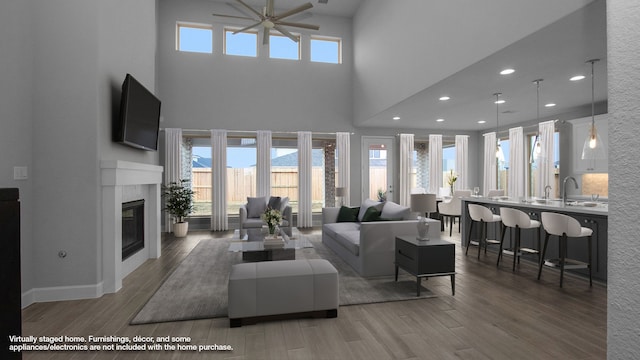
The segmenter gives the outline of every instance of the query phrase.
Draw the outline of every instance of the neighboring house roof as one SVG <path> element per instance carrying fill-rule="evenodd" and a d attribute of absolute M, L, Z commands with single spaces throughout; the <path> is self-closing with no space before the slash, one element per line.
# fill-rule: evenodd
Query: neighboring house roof
<path fill-rule="evenodd" d="M 212 166 L 212 159 L 210 158 L 206 158 L 195 155 L 192 158 L 192 168 L 211 168 Z"/>
<path fill-rule="evenodd" d="M 289 154 L 277 157 L 272 159 L 272 166 L 277 167 L 297 167 L 298 161 L 298 152 L 294 152 Z M 212 158 L 206 158 L 194 155 L 192 159 L 192 168 L 211 168 L 212 164 Z M 321 152 L 312 152 L 312 166 L 317 167 L 323 166 L 323 156 Z M 257 165 L 254 164 L 250 167 L 254 167 Z"/>

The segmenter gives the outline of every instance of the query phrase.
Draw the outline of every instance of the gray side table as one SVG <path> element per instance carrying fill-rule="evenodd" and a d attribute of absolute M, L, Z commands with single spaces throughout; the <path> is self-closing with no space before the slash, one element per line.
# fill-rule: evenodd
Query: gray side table
<path fill-rule="evenodd" d="M 455 295 L 455 244 L 451 242 L 439 239 L 433 239 L 425 241 L 417 240 L 415 236 L 397 236 L 395 243 L 395 279 L 397 282 L 399 267 L 416 277 L 417 285 L 417 296 L 420 296 L 421 278 L 425 277 L 444 276 L 451 276 L 451 281 L 452 295 Z"/>

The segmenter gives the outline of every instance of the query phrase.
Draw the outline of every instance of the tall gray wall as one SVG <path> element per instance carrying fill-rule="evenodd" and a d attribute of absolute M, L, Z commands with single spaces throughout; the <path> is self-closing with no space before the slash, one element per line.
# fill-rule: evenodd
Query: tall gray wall
<path fill-rule="evenodd" d="M 32 133 L 32 101 L 33 81 L 31 61 L 33 57 L 32 34 L 32 22 L 29 15 L 31 4 L 26 1 L 1 1 L 0 6 L 0 33 L 4 34 L 0 39 L 0 187 L 18 187 L 20 192 L 21 204 L 22 272 L 22 289 L 29 289 L 33 287 L 33 263 L 31 255 L 33 247 L 33 239 L 32 224 L 29 220 L 33 213 L 33 188 Z M 28 180 L 15 181 L 13 177 L 13 166 L 26 166 L 29 173 Z"/>
<path fill-rule="evenodd" d="M 158 164 L 158 154 L 143 152 L 111 143 L 111 121 L 114 108 L 119 101 L 119 88 L 126 72 L 135 73 L 152 91 L 155 86 L 155 55 L 156 10 L 155 0 L 90 2 L 79 0 L 27 0 L 0 3 L 0 29 L 4 35 L 0 41 L 2 64 L 0 71 L 0 187 L 20 187 L 22 204 L 23 305 L 40 300 L 99 294 L 102 279 L 101 268 L 101 205 L 99 160 L 116 159 Z M 13 181 L 13 166 L 28 166 L 29 180 Z M 58 257 L 59 249 L 69 254 L 63 259 Z"/>
<path fill-rule="evenodd" d="M 640 229 L 638 218 L 640 211 L 640 187 L 637 182 L 640 177 L 640 160 L 637 154 L 640 147 L 640 5 L 637 1 L 607 1 L 609 94 L 609 186 L 608 275 L 608 359 L 640 359 L 639 325 L 640 321 L 640 249 L 638 244 Z"/>

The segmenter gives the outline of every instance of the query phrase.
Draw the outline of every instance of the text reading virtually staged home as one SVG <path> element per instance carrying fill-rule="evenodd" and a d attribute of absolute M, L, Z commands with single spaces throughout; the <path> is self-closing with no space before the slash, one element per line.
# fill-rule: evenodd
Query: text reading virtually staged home
<path fill-rule="evenodd" d="M 640 262 L 637 248 L 640 162 L 636 155 L 639 121 L 640 5 L 631 0 L 566 0 L 457 2 L 360 0 L 219 0 L 57 1 L 29 0 L 0 3 L 0 185 L 0 237 L 3 242 L 1 359 L 175 359 L 180 358 L 311 359 L 640 359 L 637 337 Z"/>

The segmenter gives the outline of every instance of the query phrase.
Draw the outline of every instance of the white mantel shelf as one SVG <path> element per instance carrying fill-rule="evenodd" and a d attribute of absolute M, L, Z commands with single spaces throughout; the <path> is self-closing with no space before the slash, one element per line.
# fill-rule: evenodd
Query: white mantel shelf
<path fill-rule="evenodd" d="M 102 293 L 116 293 L 122 286 L 122 279 L 149 258 L 158 258 L 161 254 L 160 214 L 161 210 L 160 191 L 162 180 L 163 167 L 154 165 L 117 160 L 102 160 L 100 164 L 101 170 L 102 204 Z M 122 259 L 122 217 L 123 187 L 141 185 L 146 186 L 145 217 L 145 248 L 124 261 Z"/>

